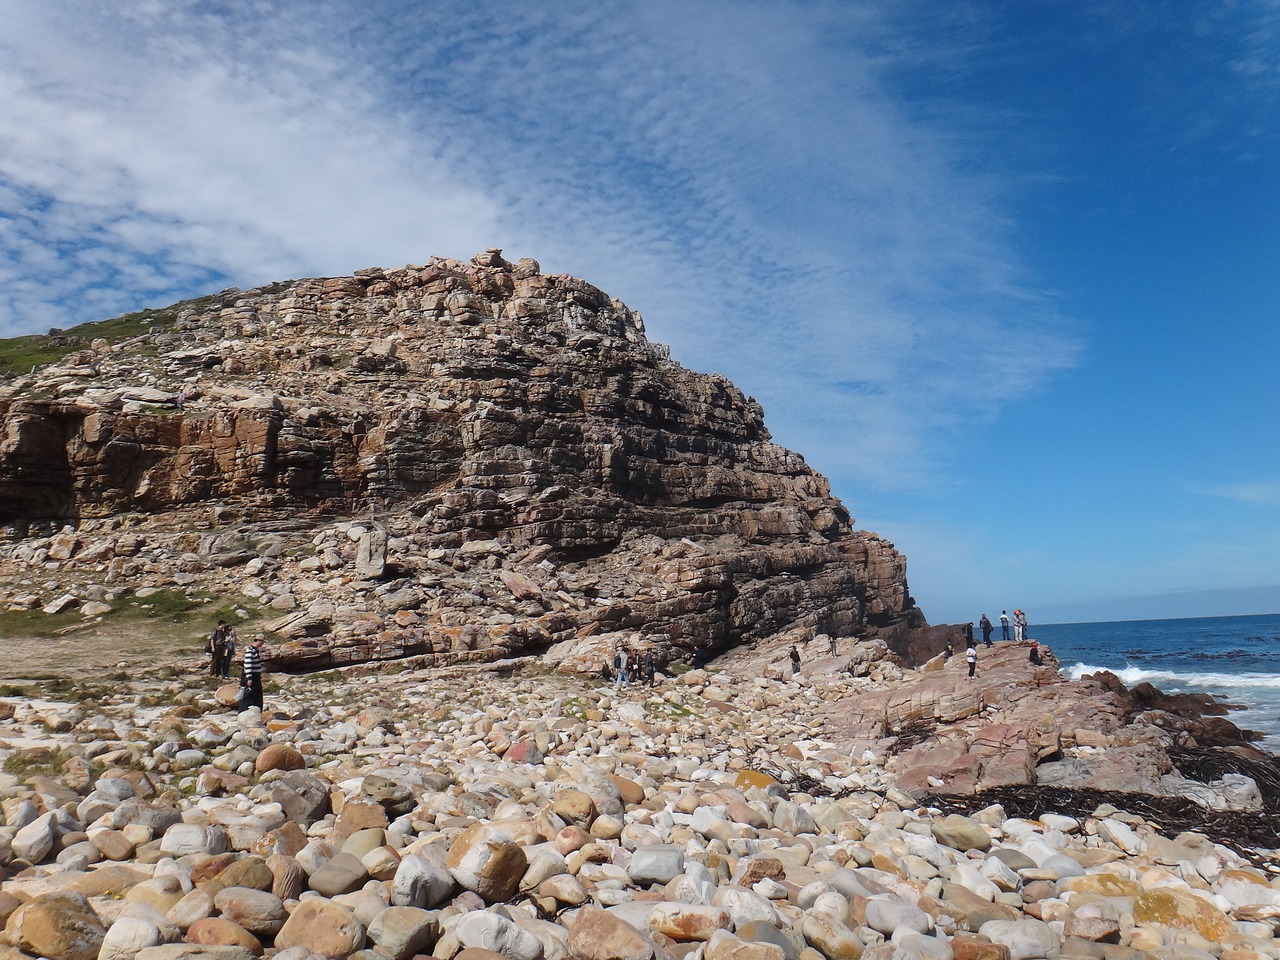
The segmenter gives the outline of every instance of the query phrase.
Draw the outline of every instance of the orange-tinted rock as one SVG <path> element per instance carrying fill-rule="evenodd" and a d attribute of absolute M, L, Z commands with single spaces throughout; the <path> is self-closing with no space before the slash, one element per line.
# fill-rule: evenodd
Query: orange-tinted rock
<path fill-rule="evenodd" d="M 327 957 L 344 957 L 362 947 L 365 941 L 364 928 L 348 908 L 331 900 L 315 899 L 300 902 L 275 938 L 275 947 L 280 950 L 298 946 Z"/>
<path fill-rule="evenodd" d="M 303 769 L 307 766 L 305 759 L 299 751 L 291 745 L 282 743 L 272 743 L 263 749 L 258 755 L 254 763 L 254 769 L 259 774 L 275 770 L 281 770 L 285 771 Z"/>
<path fill-rule="evenodd" d="M 1003 944 L 992 943 L 988 938 L 972 934 L 957 933 L 951 940 L 951 945 L 955 960 L 1010 960 L 1011 955 L 1009 947 Z"/>
<path fill-rule="evenodd" d="M 1219 943 L 1235 929 L 1232 921 L 1219 909 L 1198 896 L 1178 890 L 1168 888 L 1143 892 L 1135 898 L 1132 912 L 1135 922 L 1141 925 L 1160 925 L 1193 931 L 1208 940 Z"/>
<path fill-rule="evenodd" d="M 465 888 L 478 894 L 488 903 L 502 902 L 513 896 L 528 865 L 528 860 L 523 849 L 503 833 L 488 824 L 479 823 L 470 827 L 457 837 L 451 845 L 446 857 L 446 866 L 457 882 Z"/>
<path fill-rule="evenodd" d="M 264 950 L 261 942 L 251 933 L 231 920 L 220 917 L 209 917 L 197 921 L 187 930 L 186 940 L 191 943 L 206 945 L 237 946 L 245 948 L 260 956 Z"/>
<path fill-rule="evenodd" d="M 572 955 L 580 960 L 653 960 L 655 953 L 653 942 L 639 931 L 622 920 L 595 906 L 585 906 L 576 914 L 569 931 L 569 948 Z"/>
<path fill-rule="evenodd" d="M 4 928 L 9 940 L 25 953 L 64 960 L 95 960 L 102 945 L 106 930 L 83 895 L 68 893 L 50 893 L 34 897 L 11 914 Z"/>

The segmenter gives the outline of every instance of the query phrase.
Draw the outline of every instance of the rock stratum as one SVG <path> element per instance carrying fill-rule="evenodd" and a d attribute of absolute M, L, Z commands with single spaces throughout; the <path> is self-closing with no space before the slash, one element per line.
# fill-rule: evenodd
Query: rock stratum
<path fill-rule="evenodd" d="M 427 654 L 436 662 L 498 659 L 537 649 L 568 669 L 598 670 L 621 640 L 667 664 L 703 644 L 710 655 L 741 644 L 783 645 L 819 636 L 883 638 L 904 651 L 924 621 L 908 592 L 904 557 L 877 535 L 853 529 L 849 513 L 802 457 L 771 442 L 761 407 L 720 375 L 691 373 L 646 339 L 640 315 L 581 279 L 544 275 L 532 259 L 513 264 L 492 249 L 466 263 L 437 257 L 425 265 L 226 292 L 170 311 L 169 322 L 121 342 L 88 340 L 61 360 L 0 386 L 0 523 L 10 536 L 0 548 L 0 577 L 13 583 L 10 606 L 102 611 L 128 585 L 201 587 L 271 611 L 265 625 L 276 664 L 301 669 Z"/>

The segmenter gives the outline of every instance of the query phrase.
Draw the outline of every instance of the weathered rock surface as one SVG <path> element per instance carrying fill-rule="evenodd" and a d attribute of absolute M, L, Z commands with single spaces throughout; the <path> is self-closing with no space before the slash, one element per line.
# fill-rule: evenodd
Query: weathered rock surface
<path fill-rule="evenodd" d="M 0 584 L 40 571 L 44 589 L 14 589 L 15 603 L 100 613 L 112 586 L 125 583 L 232 591 L 273 616 L 271 657 L 280 665 L 308 668 L 427 654 L 433 662 L 492 659 L 550 645 L 548 660 L 574 670 L 598 672 L 620 640 L 654 653 L 659 669 L 703 644 L 710 653 L 739 644 L 883 634 L 904 651 L 923 620 L 908 593 L 904 558 L 876 534 L 853 530 L 850 514 L 800 456 L 771 443 L 760 406 L 721 377 L 686 371 L 645 338 L 641 316 L 581 279 L 542 275 L 533 261 L 514 266 L 492 250 L 466 263 L 436 257 L 429 264 L 224 293 L 179 311 L 175 323 L 124 343 L 98 345 L 0 386 L 0 519 L 13 542 L 0 546 Z"/>

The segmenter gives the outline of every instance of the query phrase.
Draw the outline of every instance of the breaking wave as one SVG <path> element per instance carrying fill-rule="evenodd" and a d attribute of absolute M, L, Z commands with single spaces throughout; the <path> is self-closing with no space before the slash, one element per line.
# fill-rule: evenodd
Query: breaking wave
<path fill-rule="evenodd" d="M 1222 688 L 1280 688 L 1280 674 L 1270 673 L 1222 673 L 1187 671 L 1150 670 L 1132 666 L 1117 669 L 1078 663 L 1064 668 L 1069 677 L 1074 680 L 1085 675 L 1107 670 L 1115 675 L 1128 687 L 1144 682 L 1149 682 L 1158 687 L 1199 688 L 1211 687 Z"/>

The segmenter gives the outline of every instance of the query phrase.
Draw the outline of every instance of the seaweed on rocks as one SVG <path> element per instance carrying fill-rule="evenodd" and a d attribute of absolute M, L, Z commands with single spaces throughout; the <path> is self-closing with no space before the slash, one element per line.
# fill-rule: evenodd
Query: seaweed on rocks
<path fill-rule="evenodd" d="M 1140 816 L 1157 832 L 1171 840 L 1184 832 L 1193 831 L 1236 852 L 1258 867 L 1280 875 L 1280 819 L 1273 814 L 1277 795 L 1274 789 L 1259 784 L 1267 805 L 1265 813 L 1210 810 L 1185 797 L 1152 795 L 1095 790 L 1025 786 L 998 787 L 969 795 L 926 795 L 920 798 L 921 803 L 948 813 L 970 814 L 998 803 L 1009 817 L 1037 819 L 1046 812 L 1067 815 L 1082 820 L 1098 816 L 1099 808 L 1105 805 Z"/>
<path fill-rule="evenodd" d="M 1239 773 L 1251 778 L 1258 786 L 1266 813 L 1272 815 L 1280 814 L 1280 758 L 1251 749 L 1231 749 L 1196 748 L 1169 750 L 1169 757 L 1184 777 L 1206 784 L 1221 779 L 1226 773 Z"/>
<path fill-rule="evenodd" d="M 934 737 L 938 727 L 938 721 L 931 719 L 921 718 L 906 722 L 895 731 L 890 731 L 889 736 L 896 738 L 891 748 L 892 753 L 901 753 Z"/>

